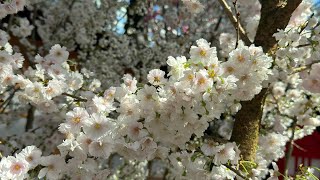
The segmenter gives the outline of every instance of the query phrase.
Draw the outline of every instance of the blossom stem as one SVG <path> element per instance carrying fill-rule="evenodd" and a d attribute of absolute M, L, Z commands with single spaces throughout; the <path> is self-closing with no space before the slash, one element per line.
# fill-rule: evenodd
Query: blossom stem
<path fill-rule="evenodd" d="M 231 166 L 229 165 L 224 164 L 226 165 L 223 165 L 235 173 L 240 177 L 243 179 L 247 180 L 249 179 L 240 172 Z"/>

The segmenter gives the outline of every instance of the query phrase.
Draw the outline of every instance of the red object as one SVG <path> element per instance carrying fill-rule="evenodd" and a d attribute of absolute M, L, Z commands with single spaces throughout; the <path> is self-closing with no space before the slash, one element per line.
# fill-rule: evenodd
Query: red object
<path fill-rule="evenodd" d="M 311 135 L 307 136 L 294 142 L 293 151 L 291 157 L 292 158 L 294 158 L 294 163 L 295 170 L 293 171 L 297 173 L 299 165 L 303 163 L 305 167 L 306 166 L 311 166 L 313 158 L 314 159 L 320 159 L 320 133 L 316 131 Z M 284 174 L 285 158 L 281 158 L 278 162 L 279 171 L 283 174 Z M 302 159 L 302 163 L 297 164 L 300 157 Z M 286 145 L 287 149 L 288 149 L 289 144 Z M 305 163 L 306 161 L 307 159 L 307 163 Z"/>

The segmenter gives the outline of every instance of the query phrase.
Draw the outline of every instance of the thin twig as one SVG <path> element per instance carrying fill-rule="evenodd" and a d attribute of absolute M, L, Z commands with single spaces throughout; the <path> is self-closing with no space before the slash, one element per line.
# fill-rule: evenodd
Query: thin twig
<path fill-rule="evenodd" d="M 226 164 L 223 165 L 235 173 L 240 177 L 243 179 L 247 180 L 250 178 L 248 178 L 237 170 L 235 169 L 231 166 Z"/>
<path fill-rule="evenodd" d="M 298 48 L 309 46 L 313 44 L 301 44 L 303 45 L 298 45 L 297 48 Z"/>
<path fill-rule="evenodd" d="M 290 119 L 293 119 L 293 117 L 287 116 L 289 115 L 283 114 L 280 110 L 280 106 L 278 101 L 278 97 L 277 99 L 273 93 L 270 93 L 275 101 L 274 104 L 275 106 L 276 104 L 276 108 L 275 108 L 279 115 L 284 116 Z"/>
<path fill-rule="evenodd" d="M 240 25 L 240 21 L 239 24 L 237 23 L 237 19 L 233 14 L 230 7 L 225 0 L 219 0 L 220 3 L 224 10 L 234 27 L 234 28 L 238 29 L 236 28 L 239 26 L 238 30 L 239 28 L 240 37 L 244 42 L 247 45 L 253 44 L 252 43 L 247 36 L 245 31 L 241 24 Z"/>
<path fill-rule="evenodd" d="M 240 13 L 238 12 L 237 5 L 237 0 L 235 0 L 233 3 L 234 9 L 236 16 L 237 23 L 236 30 L 237 34 L 236 32 L 237 36 L 236 37 L 236 41 L 235 50 L 238 46 L 238 45 L 240 38 Z"/>
<path fill-rule="evenodd" d="M 15 94 L 18 89 L 14 89 L 14 90 L 10 95 L 0 106 L 0 108 L 4 107 L 3 108 L 0 113 L 0 114 L 3 113 L 13 98 Z"/>
<path fill-rule="evenodd" d="M 10 100 L 8 102 L 3 108 L 0 113 L 0 114 L 4 113 L 7 107 L 9 106 L 12 99 L 11 97 Z"/>
<path fill-rule="evenodd" d="M 311 68 L 313 64 L 320 63 L 320 61 L 318 60 L 316 61 L 315 61 L 311 63 L 304 66 L 293 69 L 293 72 L 288 75 L 290 75 L 304 71 L 307 69 L 310 69 Z"/>
<path fill-rule="evenodd" d="M 222 14 L 219 18 L 217 23 L 214 29 L 214 31 L 217 31 L 220 26 L 222 19 Z"/>
<path fill-rule="evenodd" d="M 307 152 L 307 150 L 303 148 L 294 142 L 293 141 L 293 146 L 294 146 L 298 149 L 304 152 Z"/>
<path fill-rule="evenodd" d="M 312 13 L 308 18 L 308 19 L 304 24 L 300 31 L 299 32 L 300 35 L 302 31 L 305 30 L 305 29 L 308 25 L 309 24 L 309 20 L 314 16 L 314 13 Z"/>

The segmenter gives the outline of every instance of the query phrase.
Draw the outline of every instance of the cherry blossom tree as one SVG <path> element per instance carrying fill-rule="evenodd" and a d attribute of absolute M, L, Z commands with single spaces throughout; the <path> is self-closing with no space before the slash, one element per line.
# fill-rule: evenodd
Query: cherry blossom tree
<path fill-rule="evenodd" d="M 277 179 L 279 175 L 289 179 L 288 164 L 294 140 L 310 135 L 320 123 L 319 108 L 320 77 L 319 44 L 320 29 L 317 17 L 311 9 L 312 3 L 307 0 L 237 0 L 230 2 L 223 0 L 202 2 L 197 0 L 147 0 L 114 1 L 104 0 L 97 1 L 71 0 L 46 1 L 40 0 L 7 0 L 0 3 L 0 17 L 2 21 L 0 33 L 0 114 L 2 133 L 0 148 L 1 155 L 0 168 L 0 177 L 6 179 L 32 179 L 36 178 L 57 179 L 146 179 L 152 177 L 168 179 L 260 179 L 264 178 Z M 315 167 L 305 167 L 293 177 L 313 177 L 312 170 L 320 170 Z M 280 173 L 275 161 L 285 156 L 287 165 L 284 174 Z M 289 148 L 285 151 L 287 142 Z"/>

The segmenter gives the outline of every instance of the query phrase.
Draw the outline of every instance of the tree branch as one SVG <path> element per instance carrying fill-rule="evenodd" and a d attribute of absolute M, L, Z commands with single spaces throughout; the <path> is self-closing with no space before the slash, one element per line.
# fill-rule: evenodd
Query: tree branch
<path fill-rule="evenodd" d="M 0 110 L 2 107 L 2 111 L 1 109 L 0 114 L 3 113 L 4 113 L 5 110 L 9 105 L 15 94 L 18 90 L 17 88 L 14 88 L 13 92 L 12 92 L 6 100 L 1 104 L 0 105 Z"/>
<path fill-rule="evenodd" d="M 236 32 L 237 30 L 237 37 L 236 35 L 237 39 L 236 41 L 235 50 L 238 46 L 238 45 L 240 38 L 240 13 L 238 11 L 237 4 L 237 0 L 236 0 L 233 2 L 234 10 L 236 15 L 237 23 Z"/>
<path fill-rule="evenodd" d="M 31 104 L 28 110 L 27 119 L 27 120 L 25 128 L 25 132 L 29 131 L 28 130 L 33 128 L 34 114 L 35 109 Z"/>
<path fill-rule="evenodd" d="M 225 0 L 219 0 L 220 3 L 228 17 L 232 24 L 236 30 L 238 29 L 240 37 L 244 42 L 247 45 L 253 44 L 252 43 L 247 36 L 245 31 L 241 24 L 237 20 L 237 19 L 233 14 L 231 10 L 231 8 L 227 3 Z"/>

